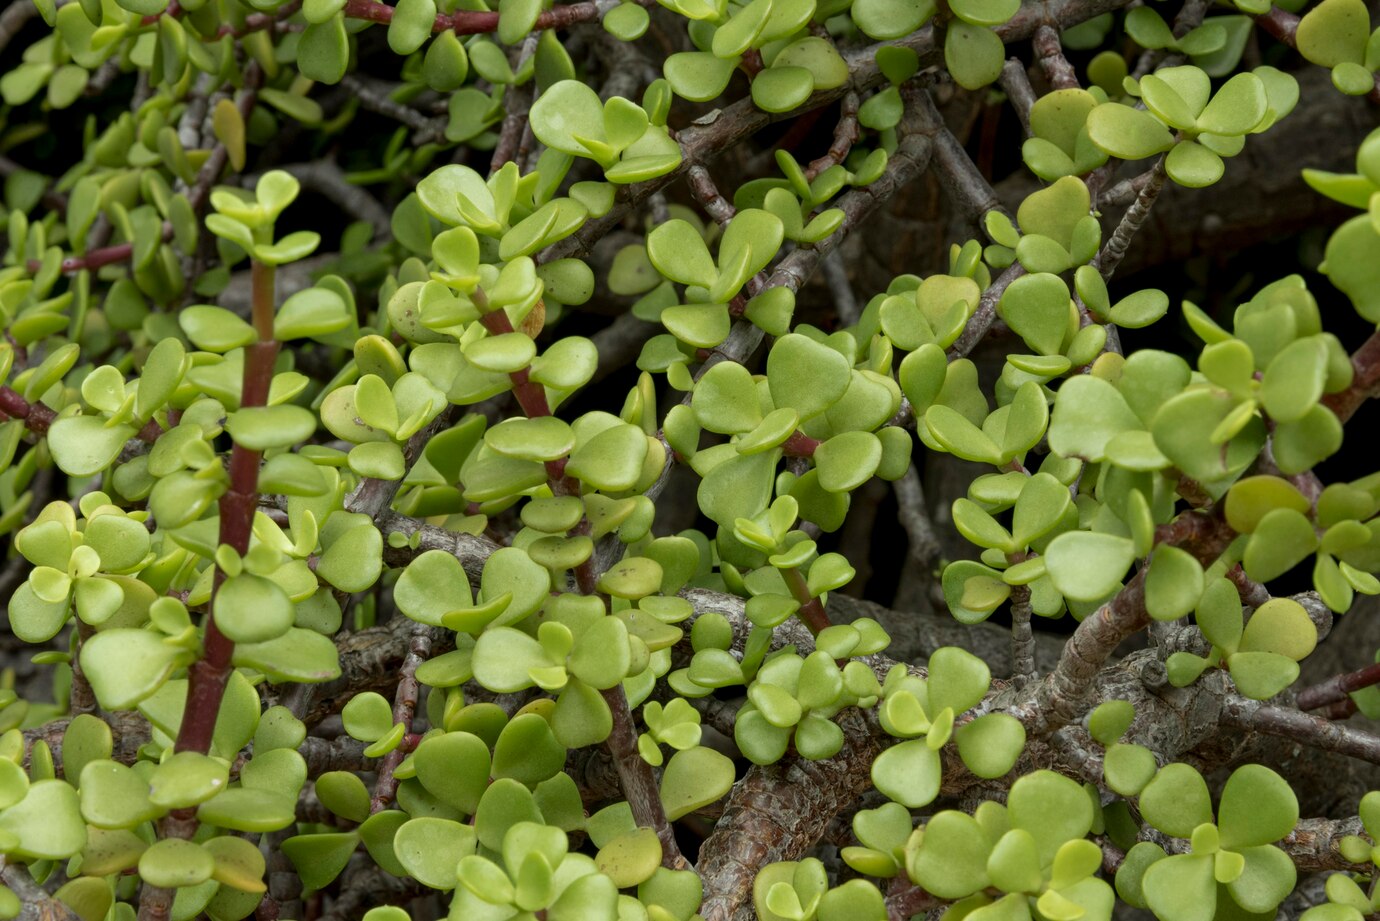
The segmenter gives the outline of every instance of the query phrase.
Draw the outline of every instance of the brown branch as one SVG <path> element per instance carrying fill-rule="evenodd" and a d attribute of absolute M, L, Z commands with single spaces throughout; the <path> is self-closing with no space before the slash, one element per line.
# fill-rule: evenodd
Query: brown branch
<path fill-rule="evenodd" d="M 1146 220 L 1165 182 L 1164 156 L 1162 154 L 1155 165 L 1151 176 L 1139 193 L 1134 203 L 1127 209 L 1111 236 L 1092 264 L 1105 278 L 1110 278 L 1126 252 L 1134 235 Z"/>
<path fill-rule="evenodd" d="M 520 86 L 515 81 L 504 90 L 503 107 L 505 114 L 499 133 L 499 137 L 490 164 L 490 175 L 494 174 L 507 163 L 518 160 L 524 134 L 529 128 L 529 111 L 535 100 L 536 81 Z M 518 71 L 536 52 L 539 32 L 533 32 L 522 43 L 514 71 Z"/>
<path fill-rule="evenodd" d="M 1029 733 L 1047 733 L 1066 725 L 1078 717 L 1086 705 L 1097 674 L 1121 642 L 1149 624 L 1149 616 L 1145 606 L 1145 579 L 1149 569 L 1143 565 L 1115 597 L 1081 621 L 1067 642 L 1057 667 L 1010 708 L 1010 712 L 1025 722 Z M 1222 519 L 1199 512 L 1187 512 L 1157 533 L 1157 544 L 1171 543 L 1191 553 L 1204 565 L 1214 562 L 1235 535 Z"/>
<path fill-rule="evenodd" d="M 1029 138 L 1032 134 L 1030 122 L 1030 111 L 1036 100 L 1036 96 L 1032 87 L 1024 64 L 1017 58 L 1010 58 L 1003 66 L 999 79 L 999 83 L 1009 98 L 1021 124 L 1024 135 Z"/>
<path fill-rule="evenodd" d="M 752 883 L 761 868 L 771 862 L 800 859 L 825 832 L 832 820 L 871 787 L 870 766 L 881 747 L 857 709 L 848 709 L 837 718 L 846 738 L 839 756 L 816 762 L 787 757 L 772 765 L 753 766 L 732 791 L 722 817 L 702 847 L 698 868 L 706 894 L 699 913 L 708 921 L 743 921 L 752 916 L 750 901 Z"/>
<path fill-rule="evenodd" d="M 860 104 L 857 92 L 849 92 L 841 99 L 839 120 L 836 125 L 831 145 L 826 153 L 813 161 L 805 168 L 804 173 L 807 180 L 812 181 L 826 170 L 841 163 L 846 159 L 854 144 L 861 136 L 861 129 L 858 119 Z"/>
<path fill-rule="evenodd" d="M 1011 283 L 1027 273 L 1019 262 L 1013 262 L 983 291 L 976 309 L 962 332 L 946 352 L 950 361 L 968 355 L 987 335 L 996 319 L 996 306 Z"/>
<path fill-rule="evenodd" d="M 393 717 L 394 724 L 402 723 L 406 732 L 410 732 L 418 703 L 420 691 L 420 685 L 416 677 L 416 670 L 429 659 L 431 652 L 434 629 L 421 623 L 413 623 L 408 651 L 399 673 L 399 678 L 394 700 Z M 401 745 L 388 752 L 380 763 L 374 793 L 371 799 L 370 812 L 377 813 L 387 808 L 396 793 L 398 781 L 393 773 L 406 755 Z"/>
<path fill-rule="evenodd" d="M 1039 63 L 1049 83 L 1056 90 L 1080 88 L 1080 83 L 1072 65 L 1068 61 L 1064 54 L 1059 33 L 1056 29 L 1049 25 L 1042 25 L 1035 31 L 1032 44 Z"/>
<path fill-rule="evenodd" d="M 639 827 L 650 827 L 656 831 L 662 850 L 662 865 L 669 869 L 689 869 L 689 864 L 680 851 L 662 802 L 656 778 L 649 764 L 642 759 L 637 747 L 637 737 L 632 714 L 621 683 L 600 692 L 612 715 L 612 729 L 605 744 L 614 761 L 623 793 L 629 805 L 634 820 Z"/>
<path fill-rule="evenodd" d="M 1267 704 L 1230 694 L 1225 701 L 1222 712 L 1222 724 L 1287 738 L 1320 750 L 1335 752 L 1380 765 L 1380 737 L 1294 709 Z"/>
<path fill-rule="evenodd" d="M 918 130 L 929 137 L 933 146 L 932 165 L 946 190 L 976 224 L 980 225 L 985 214 L 993 210 L 1010 217 L 999 197 L 968 155 L 962 144 L 947 127 L 928 91 L 917 87 L 907 87 L 906 97 L 914 106 Z"/>
<path fill-rule="evenodd" d="M 1012 653 L 1012 677 L 1015 684 L 1020 687 L 1036 676 L 1035 661 L 1035 640 L 1032 624 L 1032 608 L 1028 586 L 1018 586 L 1013 588 L 1011 609 L 1012 623 L 1011 635 Z"/>
<path fill-rule="evenodd" d="M 725 199 L 705 167 L 698 165 L 691 167 L 688 172 L 688 182 L 692 195 L 709 216 L 720 226 L 726 225 L 735 215 L 736 211 L 732 203 Z"/>
<path fill-rule="evenodd" d="M 4 864 L 0 876 L 6 886 L 20 899 L 20 911 L 16 921 L 81 921 L 80 916 L 65 903 L 54 898 L 33 880 L 27 867 L 19 864 Z"/>
<path fill-rule="evenodd" d="M 1336 676 L 1326 681 L 1307 688 L 1299 692 L 1295 703 L 1300 711 L 1316 710 L 1327 705 L 1344 701 L 1351 693 L 1380 683 L 1380 664 L 1373 664 L 1363 668 Z"/>

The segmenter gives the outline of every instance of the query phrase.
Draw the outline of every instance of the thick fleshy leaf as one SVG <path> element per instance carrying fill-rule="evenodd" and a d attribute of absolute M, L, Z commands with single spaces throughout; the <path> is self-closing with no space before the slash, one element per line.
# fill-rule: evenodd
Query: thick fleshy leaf
<path fill-rule="evenodd" d="M 1186 764 L 1172 763 L 1161 769 L 1140 794 L 1140 807 L 1146 821 L 1162 832 L 1175 837 L 1188 838 L 1199 825 L 1213 821 L 1211 802 L 1206 783 L 1201 774 Z"/>
<path fill-rule="evenodd" d="M 922 739 L 900 743 L 886 750 L 874 760 L 871 770 L 872 781 L 877 790 L 896 802 L 911 809 L 918 809 L 932 802 L 939 791 L 942 768 L 939 754 Z"/>
<path fill-rule="evenodd" d="M 1102 600 L 1117 589 L 1135 557 L 1135 545 L 1130 539 L 1110 534 L 1080 531 L 1070 531 L 1055 538 L 1046 549 L 1046 566 L 1050 577 L 1061 594 L 1076 601 L 1093 602 Z"/>
<path fill-rule="evenodd" d="M 1096 107 L 1088 116 L 1087 127 L 1093 143 L 1112 156 L 1127 160 L 1139 160 L 1161 152 L 1173 145 L 1173 137 L 1164 124 L 1147 112 L 1117 103 L 1105 103 Z"/>

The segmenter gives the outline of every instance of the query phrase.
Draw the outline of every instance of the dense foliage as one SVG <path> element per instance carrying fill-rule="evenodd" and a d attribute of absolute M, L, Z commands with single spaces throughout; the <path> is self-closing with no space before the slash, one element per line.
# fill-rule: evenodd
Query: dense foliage
<path fill-rule="evenodd" d="M 1123 0 L 498 0 L 19 0 L 0 13 L 4 256 L 0 274 L 0 525 L 11 655 L 0 696 L 0 915 L 106 921 L 453 918 L 457 921 L 882 921 L 936 913 L 949 921 L 1106 921 L 1126 907 L 1169 921 L 1286 917 L 1354 921 L 1379 913 L 1380 793 L 1328 802 L 1319 789 L 1380 761 L 1380 738 L 1344 721 L 1380 713 L 1380 666 L 1300 680 L 1337 616 L 1380 590 L 1380 473 L 1346 424 L 1380 385 L 1380 336 L 1341 338 L 1380 321 L 1380 138 L 1309 137 L 1346 167 L 1303 170 L 1312 190 L 1348 210 L 1319 247 L 1324 277 L 1282 273 L 1204 291 L 1206 307 L 1156 288 L 1108 287 L 1165 189 L 1214 187 L 1301 114 L 1380 101 L 1380 37 L 1362 0 L 1127 3 Z M 944 240 L 939 266 L 894 236 L 882 261 L 907 265 L 858 302 L 844 246 L 929 176 L 937 177 L 963 236 Z M 868 555 L 838 536 L 867 514 L 881 534 L 876 482 L 893 483 L 914 593 L 894 611 L 850 599 Z M 992 187 L 999 154 L 1026 184 L 1009 211 Z M 965 147 L 964 105 L 997 127 Z M 959 470 L 956 495 L 921 476 Z"/>

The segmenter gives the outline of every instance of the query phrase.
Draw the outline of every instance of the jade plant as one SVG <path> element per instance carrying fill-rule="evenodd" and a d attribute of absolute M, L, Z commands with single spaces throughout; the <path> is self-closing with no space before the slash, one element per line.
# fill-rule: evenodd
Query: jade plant
<path fill-rule="evenodd" d="M 1143 4 L 1119 0 L 499 0 L 17 0 L 0 11 L 0 529 L 7 633 L 0 662 L 0 917 L 98 921 L 473 919 L 477 921 L 1107 921 L 1139 908 L 1164 921 L 1283 917 L 1351 921 L 1376 916 L 1380 793 L 1368 793 L 1380 738 L 1346 720 L 1380 715 L 1380 646 L 1363 626 L 1380 591 L 1380 474 L 1364 447 L 1380 373 L 1380 132 L 1373 127 L 1380 40 L 1362 0 Z M 1251 249 L 1273 223 L 1307 229 L 1287 254 Z M 1297 213 L 1240 215 L 1261 187 Z"/>

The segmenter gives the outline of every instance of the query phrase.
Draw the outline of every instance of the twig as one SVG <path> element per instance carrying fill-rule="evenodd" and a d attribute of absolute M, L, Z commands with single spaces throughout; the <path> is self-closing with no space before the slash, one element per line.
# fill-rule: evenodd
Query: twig
<path fill-rule="evenodd" d="M 204 754 L 209 750 L 220 705 L 230 673 L 234 643 L 218 629 L 214 610 L 218 593 L 227 576 L 218 563 L 214 576 L 211 609 L 206 619 L 202 657 L 189 668 L 186 706 L 176 742 L 176 752 L 192 751 Z M 240 407 L 244 408 L 266 406 L 279 344 L 274 338 L 273 319 L 275 308 L 274 268 L 256 259 L 253 263 L 253 325 L 259 339 L 245 348 Z M 242 556 L 248 552 L 258 497 L 258 481 L 262 452 L 237 444 L 231 450 L 228 488 L 219 501 L 219 542 Z"/>
<path fill-rule="evenodd" d="M 933 524 L 928 513 L 921 479 L 916 468 L 912 465 L 903 477 L 892 483 L 898 506 L 898 516 L 910 542 L 909 555 L 916 564 L 928 570 L 935 564 L 939 557 L 942 549 Z"/>
<path fill-rule="evenodd" d="M 1296 699 L 1297 708 L 1302 711 L 1316 710 L 1324 706 L 1346 700 L 1351 693 L 1380 683 L 1380 664 L 1373 664 L 1354 671 L 1338 675 L 1326 681 L 1309 687 L 1299 692 Z"/>
<path fill-rule="evenodd" d="M 986 213 L 994 210 L 1009 217 L 1007 210 L 987 180 L 978 170 L 962 145 L 945 124 L 928 91 L 920 88 L 907 87 L 909 100 L 913 102 L 920 131 L 929 137 L 933 145 L 932 165 L 947 191 L 978 225 Z"/>
<path fill-rule="evenodd" d="M 1047 733 L 1066 725 L 1079 715 L 1098 672 L 1122 641 L 1150 622 L 1145 605 L 1145 580 L 1149 569 L 1143 566 L 1114 597 L 1080 622 L 1067 643 L 1055 669 L 1031 689 L 1027 687 L 1023 700 L 1012 705 L 1010 712 L 1022 720 L 1030 733 Z M 1217 558 L 1235 535 L 1222 519 L 1199 512 L 1187 512 L 1156 533 L 1156 544 L 1173 544 L 1193 554 L 1202 564 L 1207 565 Z"/>
<path fill-rule="evenodd" d="M 861 313 L 841 250 L 836 249 L 821 261 L 821 266 L 832 297 L 836 315 L 840 326 L 851 326 L 857 324 Z"/>
<path fill-rule="evenodd" d="M 401 723 L 410 733 L 419 698 L 420 686 L 416 676 L 417 669 L 429 659 L 431 653 L 433 628 L 416 622 L 412 628 L 408 651 L 401 668 L 394 700 L 393 717 L 394 725 Z M 377 813 L 387 808 L 396 792 L 398 781 L 393 773 L 406 755 L 400 746 L 390 751 L 380 763 L 374 792 L 370 806 L 370 813 Z"/>
<path fill-rule="evenodd" d="M 35 882 L 29 872 L 28 868 L 20 864 L 5 863 L 0 875 L 5 885 L 19 897 L 20 905 L 19 921 L 81 921 L 80 916 L 65 903 L 54 898 Z"/>
<path fill-rule="evenodd" d="M 857 92 L 849 92 L 841 99 L 839 120 L 836 125 L 831 146 L 825 154 L 811 162 L 803 171 L 807 180 L 812 181 L 826 170 L 841 163 L 846 159 L 854 144 L 861 136 L 861 128 L 858 120 L 859 98 Z"/>
<path fill-rule="evenodd" d="M 340 85 L 351 93 L 365 108 L 398 121 L 411 128 L 420 135 L 425 133 L 429 136 L 435 129 L 433 121 L 418 111 L 390 98 L 391 90 L 357 75 L 351 74 L 342 78 Z"/>
<path fill-rule="evenodd" d="M 1032 625 L 1032 610 L 1029 586 L 1018 586 L 1013 589 L 1011 606 L 1012 626 L 1011 636 L 1012 646 L 1012 679 L 1018 688 L 1036 676 L 1035 659 L 1035 641 Z"/>
<path fill-rule="evenodd" d="M 1222 712 L 1222 724 L 1287 738 L 1320 750 L 1336 752 L 1380 765 L 1380 737 L 1297 710 L 1272 705 L 1233 695 L 1225 700 Z"/>
<path fill-rule="evenodd" d="M 1021 124 L 1025 136 L 1029 138 L 1032 134 L 1030 122 L 1030 111 L 1036 100 L 1036 96 L 1032 87 L 1024 64 L 1017 58 L 1010 58 L 1003 66 L 999 79 L 999 83 L 1009 98 Z"/>
<path fill-rule="evenodd" d="M 1099 207 L 1108 206 L 1121 206 L 1128 205 L 1134 201 L 1149 181 L 1153 178 L 1155 171 L 1153 167 L 1137 175 L 1121 181 L 1104 192 L 1100 195 L 1097 203 Z"/>
<path fill-rule="evenodd" d="M 736 210 L 731 202 L 724 198 L 705 167 L 697 165 L 690 168 L 688 175 L 688 184 L 695 199 L 717 224 L 724 226 L 734 217 Z"/>
<path fill-rule="evenodd" d="M 14 2 L 0 15 L 0 51 L 4 50 L 30 20 L 38 16 L 39 9 L 33 2 Z"/>
<path fill-rule="evenodd" d="M 490 174 L 496 173 L 504 164 L 518 159 L 523 135 L 528 126 L 528 114 L 535 101 L 536 80 L 522 86 L 514 82 L 505 89 L 503 103 L 505 115 L 490 165 Z M 520 71 L 524 63 L 536 53 L 539 32 L 533 32 L 523 41 L 514 70 Z"/>
<path fill-rule="evenodd" d="M 633 718 L 622 685 L 618 684 L 601 693 L 612 715 L 612 729 L 605 744 L 614 760 L 622 789 L 637 826 L 654 828 L 662 849 L 662 865 L 669 869 L 689 869 L 689 864 L 680 851 L 660 797 L 660 791 L 650 765 L 643 760 L 638 750 Z"/>
<path fill-rule="evenodd" d="M 1104 279 L 1111 277 L 1126 252 L 1133 237 L 1148 217 L 1151 209 L 1165 182 L 1164 156 L 1162 154 L 1154 166 L 1151 176 L 1139 193 L 1135 201 L 1126 211 L 1106 244 L 1092 263 L 1101 273 Z"/>
<path fill-rule="evenodd" d="M 1024 267 L 1018 262 L 1013 262 L 983 291 L 976 309 L 962 332 L 946 352 L 950 360 L 968 355 L 986 336 L 996 319 L 996 307 L 1008 287 L 1017 279 L 1026 274 Z"/>
<path fill-rule="evenodd" d="M 1033 49 L 1041 67 L 1053 88 L 1057 90 L 1079 88 L 1081 85 L 1072 66 L 1064 55 L 1059 32 L 1050 25 L 1041 25 L 1035 32 L 1032 42 Z"/>

